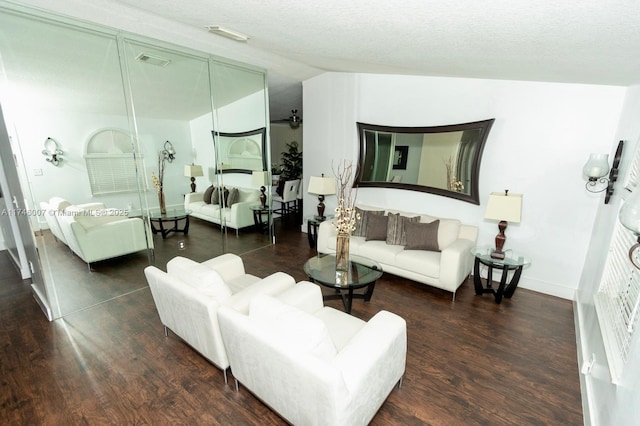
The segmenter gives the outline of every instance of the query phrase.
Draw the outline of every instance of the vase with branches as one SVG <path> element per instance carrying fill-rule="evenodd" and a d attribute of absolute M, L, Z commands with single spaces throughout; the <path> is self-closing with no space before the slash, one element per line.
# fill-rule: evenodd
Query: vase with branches
<path fill-rule="evenodd" d="M 357 188 L 353 187 L 354 172 L 353 163 L 345 160 L 335 167 L 331 166 L 336 179 L 338 204 L 335 210 L 335 215 L 333 223 L 337 230 L 336 249 L 336 271 L 347 271 L 349 264 L 349 245 L 351 232 L 355 231 L 355 226 L 360 217 L 355 208 L 355 203 L 357 195 Z"/>
<path fill-rule="evenodd" d="M 162 152 L 159 152 L 158 157 L 158 177 L 152 172 L 151 178 L 153 185 L 157 192 L 158 196 L 161 214 L 166 214 L 166 206 L 165 197 L 163 189 L 164 173 L 166 163 L 165 162 L 165 158 Z"/>

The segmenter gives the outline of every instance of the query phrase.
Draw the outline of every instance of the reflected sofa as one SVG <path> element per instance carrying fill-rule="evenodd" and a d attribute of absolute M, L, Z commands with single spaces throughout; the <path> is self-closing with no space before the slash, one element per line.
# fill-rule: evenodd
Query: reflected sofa
<path fill-rule="evenodd" d="M 476 245 L 478 230 L 476 226 L 462 224 L 459 220 L 450 218 L 439 218 L 421 213 L 405 212 L 370 206 L 356 206 L 361 215 L 360 225 L 364 227 L 358 234 L 355 230 L 350 239 L 349 253 L 376 260 L 382 267 L 383 271 L 452 292 L 454 300 L 457 289 L 471 273 L 474 259 L 469 251 Z M 330 219 L 321 223 L 318 230 L 317 249 L 319 253 L 335 253 L 337 230 Z M 404 218 L 417 218 L 411 226 L 405 223 L 404 227 L 410 226 L 412 231 L 404 237 L 412 239 L 411 244 L 397 244 L 397 236 L 389 227 L 390 213 L 396 219 L 400 216 Z M 380 223 L 380 216 L 387 219 L 381 222 L 388 227 L 382 232 L 373 232 L 371 215 L 379 217 L 375 218 L 376 225 Z"/>
<path fill-rule="evenodd" d="M 218 308 L 225 306 L 244 314 L 248 313 L 250 300 L 258 295 L 265 294 L 270 295 L 277 294 L 293 286 L 296 281 L 290 276 L 279 271 L 263 279 L 246 273 L 242 259 L 235 254 L 227 253 L 201 263 L 179 256 L 172 259 L 167 263 L 167 273 L 154 266 L 147 266 L 144 271 L 161 321 L 165 328 L 165 337 L 168 328 L 217 367 L 223 370 L 226 384 L 227 380 L 226 370 L 229 366 L 229 362 L 218 324 Z"/>
<path fill-rule="evenodd" d="M 380 311 L 367 322 L 330 307 L 325 307 L 320 289 L 315 283 L 301 282 L 277 296 L 258 296 L 251 301 L 248 315 L 222 305 L 218 312 L 218 318 L 232 373 L 236 381 L 236 389 L 239 382 L 288 422 L 295 425 L 367 425 L 375 415 L 405 372 L 407 343 L 406 322 L 401 317 L 387 311 Z"/>
<path fill-rule="evenodd" d="M 41 203 L 48 224 L 53 234 L 68 247 L 87 264 L 153 248 L 153 241 L 148 228 L 142 218 L 130 218 L 122 211 L 107 208 L 101 203 L 94 203 L 78 205 L 72 205 L 67 201 L 58 197 L 54 197 L 47 203 Z"/>
<path fill-rule="evenodd" d="M 227 187 L 229 194 L 235 189 L 238 194 L 236 199 L 235 196 L 231 203 L 217 201 L 213 203 L 211 199 L 212 194 L 209 190 L 204 192 L 186 193 L 184 201 L 184 206 L 185 210 L 189 211 L 191 216 L 217 224 L 224 228 L 228 227 L 236 230 L 236 235 L 240 229 L 254 225 L 253 213 L 251 207 L 259 204 L 259 190 L 247 188 L 237 188 Z"/>

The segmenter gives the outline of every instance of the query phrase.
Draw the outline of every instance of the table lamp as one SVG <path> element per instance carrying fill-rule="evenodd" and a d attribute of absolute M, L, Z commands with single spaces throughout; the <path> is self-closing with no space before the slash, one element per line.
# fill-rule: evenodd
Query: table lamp
<path fill-rule="evenodd" d="M 252 183 L 255 185 L 260 185 L 260 191 L 261 193 L 259 197 L 261 204 L 262 208 L 266 208 L 266 201 L 267 197 L 265 193 L 266 188 L 265 185 L 267 184 L 268 174 L 266 171 L 252 171 Z"/>
<path fill-rule="evenodd" d="M 196 190 L 195 178 L 203 176 L 203 169 L 201 165 L 197 165 L 191 164 L 193 165 L 185 165 L 184 170 L 184 176 L 190 177 L 191 181 L 191 193 L 195 192 Z"/>
<path fill-rule="evenodd" d="M 485 212 L 484 219 L 499 220 L 498 224 L 499 232 L 496 236 L 495 241 L 495 250 L 491 253 L 491 257 L 495 259 L 504 259 L 505 255 L 503 249 L 506 237 L 504 232 L 507 226 L 507 222 L 519 223 L 521 221 L 522 199 L 522 194 L 509 194 L 507 189 L 504 193 L 494 192 L 490 194 Z"/>
<path fill-rule="evenodd" d="M 325 207 L 324 203 L 325 195 L 331 195 L 336 194 L 336 180 L 332 177 L 325 177 L 323 173 L 321 177 L 313 176 L 310 177 L 308 189 L 308 193 L 318 195 L 319 202 L 317 206 L 317 211 L 318 213 L 317 218 L 323 220 L 325 219 L 324 213 Z"/>

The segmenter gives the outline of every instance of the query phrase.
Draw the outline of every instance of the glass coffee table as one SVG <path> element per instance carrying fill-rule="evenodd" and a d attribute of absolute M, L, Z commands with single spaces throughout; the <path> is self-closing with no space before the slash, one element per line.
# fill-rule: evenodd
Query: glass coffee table
<path fill-rule="evenodd" d="M 351 255 L 348 270 L 344 271 L 336 271 L 336 259 L 335 255 L 329 254 L 319 254 L 306 261 L 303 268 L 311 281 L 335 290 L 337 294 L 327 295 L 323 296 L 325 300 L 342 299 L 346 313 L 351 313 L 352 304 L 353 298 L 361 298 L 368 302 L 371 298 L 375 287 L 375 281 L 382 276 L 383 272 L 381 265 L 373 260 L 359 256 Z M 364 293 L 354 293 L 355 290 L 367 287 Z"/>
<path fill-rule="evenodd" d="M 189 215 L 190 211 L 183 208 L 171 208 L 166 210 L 166 213 L 161 213 L 159 209 L 150 209 L 149 213 L 149 217 L 152 233 L 155 234 L 160 233 L 163 239 L 166 239 L 167 235 L 172 232 L 181 232 L 185 235 L 188 235 L 189 225 Z M 184 222 L 181 228 L 180 226 L 179 221 Z"/>

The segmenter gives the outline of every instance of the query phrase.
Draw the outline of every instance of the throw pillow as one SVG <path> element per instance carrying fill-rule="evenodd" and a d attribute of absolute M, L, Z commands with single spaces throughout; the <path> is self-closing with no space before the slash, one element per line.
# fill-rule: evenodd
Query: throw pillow
<path fill-rule="evenodd" d="M 405 224 L 406 236 L 406 244 L 404 248 L 406 250 L 417 250 L 440 251 L 438 243 L 438 234 L 439 220 L 428 223 L 415 223 L 409 222 Z"/>
<path fill-rule="evenodd" d="M 239 192 L 238 188 L 231 188 L 228 194 L 226 207 L 230 207 L 234 204 L 239 202 Z"/>
<path fill-rule="evenodd" d="M 406 223 L 418 223 L 420 220 L 420 216 L 410 217 L 400 215 L 400 213 L 394 214 L 389 212 L 388 219 L 386 243 L 392 245 L 406 245 Z"/>
<path fill-rule="evenodd" d="M 227 207 L 228 197 L 229 193 L 229 189 L 225 188 L 224 189 L 220 189 L 219 194 L 219 204 L 223 207 Z"/>
<path fill-rule="evenodd" d="M 356 221 L 355 228 L 352 234 L 353 236 L 366 237 L 367 233 L 367 226 L 369 221 L 369 217 L 373 215 L 385 215 L 383 210 L 376 211 L 368 210 L 363 210 L 358 207 L 355 207 L 356 213 L 360 215 L 360 219 Z"/>
<path fill-rule="evenodd" d="M 385 241 L 387 236 L 387 231 L 388 217 L 381 215 L 372 215 L 368 217 L 367 233 L 365 237 L 366 241 L 373 240 L 380 240 Z"/>
<path fill-rule="evenodd" d="M 212 202 L 212 195 L 214 191 L 214 187 L 215 186 L 211 185 L 205 191 L 203 195 L 203 200 L 205 204 L 211 204 Z"/>
<path fill-rule="evenodd" d="M 215 187 L 211 195 L 210 202 L 210 204 L 216 205 L 220 204 L 220 189 L 217 187 Z"/>

